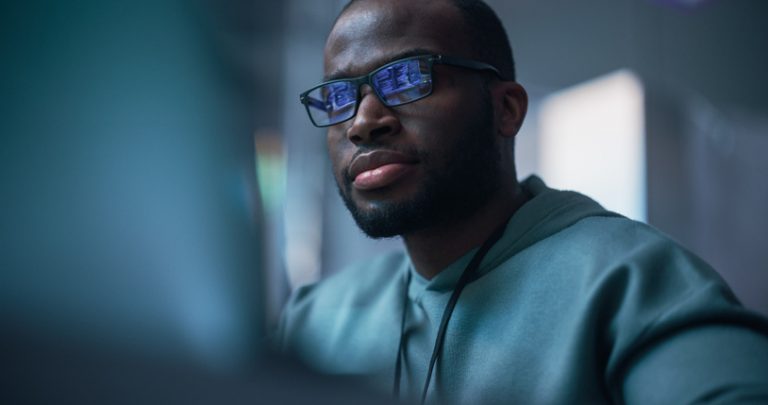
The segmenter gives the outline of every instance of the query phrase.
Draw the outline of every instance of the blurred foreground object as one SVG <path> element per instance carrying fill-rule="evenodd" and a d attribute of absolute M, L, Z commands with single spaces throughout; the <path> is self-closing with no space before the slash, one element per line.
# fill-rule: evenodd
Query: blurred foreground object
<path fill-rule="evenodd" d="M 177 2 L 116 4 L 92 1 L 73 5 L 54 2 L 6 5 L 3 41 L 6 71 L 2 75 L 3 102 L 2 173 L 3 178 L 1 316 L 3 328 L 89 346 L 122 351 L 154 351 L 159 358 L 184 358 L 221 369 L 252 365 L 261 331 L 258 218 L 253 175 L 250 114 L 253 96 L 228 82 L 226 61 L 218 57 L 206 35 L 213 23 L 200 18 L 201 10 Z"/>

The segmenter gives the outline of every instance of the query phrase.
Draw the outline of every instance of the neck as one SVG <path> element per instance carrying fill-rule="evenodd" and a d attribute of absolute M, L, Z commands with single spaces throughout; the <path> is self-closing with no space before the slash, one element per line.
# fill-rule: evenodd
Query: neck
<path fill-rule="evenodd" d="M 472 249 L 481 245 L 501 223 L 507 221 L 526 200 L 525 195 L 519 184 L 515 182 L 513 187 L 505 189 L 492 199 L 484 206 L 468 217 L 425 229 L 403 236 L 406 247 L 416 271 L 426 279 L 430 279 L 439 274 L 442 270 Z"/>

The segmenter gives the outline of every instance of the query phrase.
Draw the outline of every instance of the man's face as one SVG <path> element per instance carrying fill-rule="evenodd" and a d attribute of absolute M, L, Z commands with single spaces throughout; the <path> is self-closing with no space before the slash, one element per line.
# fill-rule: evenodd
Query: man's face
<path fill-rule="evenodd" d="M 499 152 L 496 144 L 493 111 L 484 76 L 469 70 L 437 64 L 433 69 L 433 93 L 428 97 L 410 104 L 386 108 L 367 85 L 363 87 L 357 115 L 349 121 L 330 127 L 328 131 L 328 148 L 340 194 L 361 229 L 371 237 L 405 235 L 466 217 L 483 206 L 499 186 Z M 413 53 L 471 57 L 469 41 L 463 33 L 463 23 L 457 10 L 442 2 L 422 3 L 403 1 L 366 1 L 355 4 L 340 18 L 329 37 L 325 52 L 325 74 L 334 77 L 352 77 L 366 74 L 387 63 Z"/>

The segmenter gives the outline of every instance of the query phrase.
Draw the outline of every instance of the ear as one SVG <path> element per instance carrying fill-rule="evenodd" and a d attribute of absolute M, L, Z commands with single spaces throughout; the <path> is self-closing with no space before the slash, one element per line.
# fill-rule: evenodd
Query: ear
<path fill-rule="evenodd" d="M 503 81 L 497 83 L 493 90 L 496 112 L 496 119 L 499 134 L 504 137 L 511 138 L 515 136 L 522 125 L 527 112 L 528 102 L 528 98 L 527 93 L 523 87 L 516 82 L 510 81 Z"/>

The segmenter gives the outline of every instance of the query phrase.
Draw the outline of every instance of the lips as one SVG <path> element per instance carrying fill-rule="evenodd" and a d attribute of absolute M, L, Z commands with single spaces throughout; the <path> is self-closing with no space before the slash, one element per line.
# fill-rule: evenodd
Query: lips
<path fill-rule="evenodd" d="M 395 182 L 413 170 L 418 161 L 418 159 L 410 155 L 395 151 L 379 150 L 358 155 L 354 158 L 348 170 L 349 178 L 353 179 L 353 185 L 356 189 L 364 191 L 373 190 L 385 187 Z"/>

